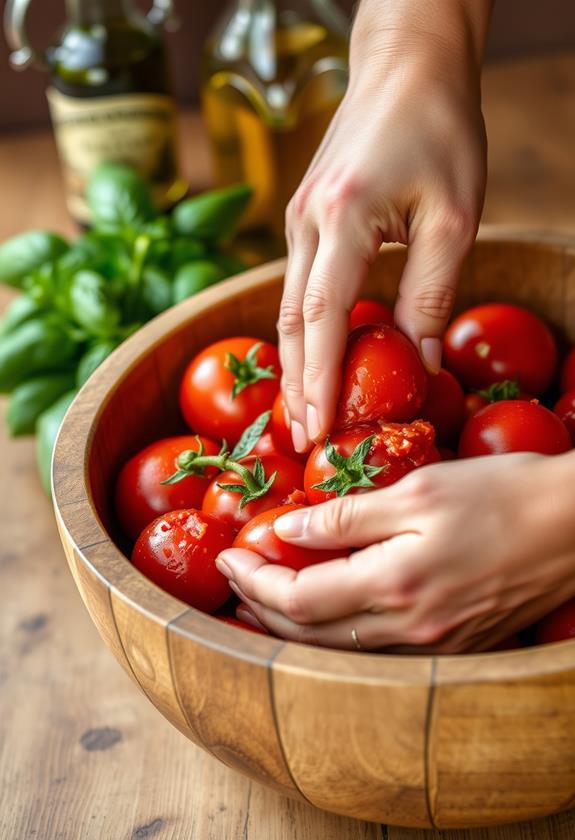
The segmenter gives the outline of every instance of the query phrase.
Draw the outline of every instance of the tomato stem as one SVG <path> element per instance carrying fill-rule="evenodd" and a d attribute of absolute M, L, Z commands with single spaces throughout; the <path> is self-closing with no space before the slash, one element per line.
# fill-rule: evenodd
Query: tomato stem
<path fill-rule="evenodd" d="M 234 375 L 234 382 L 231 393 L 232 400 L 247 387 L 263 379 L 276 379 L 277 375 L 274 371 L 273 365 L 264 368 L 257 365 L 257 354 L 262 346 L 262 342 L 258 342 L 251 347 L 243 360 L 238 359 L 234 354 L 228 353 L 224 367 Z"/>
<path fill-rule="evenodd" d="M 372 466 L 365 463 L 376 435 L 372 434 L 359 443 L 349 457 L 339 454 L 327 437 L 325 445 L 325 452 L 327 460 L 335 469 L 335 474 L 323 482 L 314 485 L 314 489 L 318 489 L 328 493 L 335 492 L 338 497 L 345 496 L 352 488 L 364 488 L 373 487 L 374 483 L 371 478 L 388 469 L 388 465 Z"/>

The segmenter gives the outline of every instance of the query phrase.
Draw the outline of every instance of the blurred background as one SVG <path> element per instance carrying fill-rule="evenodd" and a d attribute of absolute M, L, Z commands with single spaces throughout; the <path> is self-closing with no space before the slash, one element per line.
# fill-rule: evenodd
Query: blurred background
<path fill-rule="evenodd" d="M 495 6 L 488 51 L 488 61 L 503 60 L 536 54 L 556 52 L 575 47 L 575 3 L 570 0 L 500 0 Z M 214 24 L 226 6 L 227 0 L 200 1 L 180 0 L 176 3 L 181 19 L 179 31 L 170 35 L 168 39 L 176 93 L 180 104 L 197 104 L 199 91 L 198 64 L 201 48 Z M 16 74 L 9 68 L 7 47 L 3 37 L 0 41 L 0 130 L 4 131 L 48 125 L 49 118 L 45 94 L 46 76 L 33 70 Z M 35 0 L 31 5 L 30 28 L 33 44 L 50 44 L 64 19 L 64 0 Z M 340 7 L 350 13 L 356 0 L 339 0 Z M 149 7 L 149 3 L 141 3 L 143 8 Z M 6 3 L 2 0 L 2 10 Z"/>

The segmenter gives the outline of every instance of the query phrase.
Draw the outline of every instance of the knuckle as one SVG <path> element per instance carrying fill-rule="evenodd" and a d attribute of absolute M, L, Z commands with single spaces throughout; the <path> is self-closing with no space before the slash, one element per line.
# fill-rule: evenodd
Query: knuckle
<path fill-rule="evenodd" d="M 357 497 L 351 495 L 340 499 L 336 499 L 323 506 L 323 518 L 324 516 L 323 528 L 326 532 L 337 540 L 343 540 L 348 537 L 352 528 L 356 524 L 357 516 Z"/>
<path fill-rule="evenodd" d="M 475 219 L 475 214 L 462 204 L 448 203 L 442 209 L 438 215 L 434 224 L 434 234 L 442 240 L 448 241 L 457 245 L 459 249 L 463 248 L 472 242 L 475 235 L 476 224 Z"/>
<path fill-rule="evenodd" d="M 317 288 L 311 288 L 305 293 L 303 304 L 303 318 L 306 323 L 312 324 L 325 319 L 331 309 L 329 297 L 327 291 Z"/>
<path fill-rule="evenodd" d="M 414 297 L 414 307 L 416 311 L 428 317 L 442 321 L 446 320 L 450 316 L 455 300 L 455 289 L 445 284 L 434 284 L 433 287 L 423 287 L 417 290 Z"/>
<path fill-rule="evenodd" d="M 287 337 L 299 334 L 303 328 L 303 315 L 301 307 L 294 301 L 286 300 L 281 303 L 277 326 L 278 331 L 282 336 Z"/>
<path fill-rule="evenodd" d="M 422 470 L 418 469 L 409 474 L 405 479 L 404 488 L 406 490 L 411 509 L 420 511 L 428 509 L 433 503 L 437 493 L 437 487 L 434 477 L 430 476 L 428 470 Z"/>
<path fill-rule="evenodd" d="M 293 402 L 295 403 L 303 397 L 303 392 L 302 383 L 295 380 L 291 380 L 286 377 L 285 386 L 283 391 L 285 400 L 289 404 Z"/>
<path fill-rule="evenodd" d="M 449 630 L 448 626 L 441 619 L 425 618 L 418 621 L 410 627 L 407 634 L 409 643 L 417 645 L 432 645 L 440 642 Z"/>
<path fill-rule="evenodd" d="M 328 217 L 341 215 L 361 194 L 363 189 L 360 181 L 355 174 L 345 174 L 336 179 L 326 188 L 322 204 L 325 212 Z"/>
<path fill-rule="evenodd" d="M 309 620 L 309 612 L 310 614 L 309 604 L 306 600 L 296 588 L 291 588 L 284 597 L 281 604 L 281 612 L 290 620 L 297 624 L 303 624 Z"/>
<path fill-rule="evenodd" d="M 320 379 L 325 370 L 325 366 L 318 361 L 306 359 L 303 371 L 304 380 L 307 383 L 313 383 Z"/>

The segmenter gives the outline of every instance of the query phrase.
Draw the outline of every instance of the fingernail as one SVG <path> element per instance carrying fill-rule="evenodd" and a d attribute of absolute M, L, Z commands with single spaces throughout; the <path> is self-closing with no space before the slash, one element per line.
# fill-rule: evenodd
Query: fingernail
<path fill-rule="evenodd" d="M 308 441 L 304 427 L 297 421 L 292 421 L 291 425 L 292 441 L 297 452 L 303 452 L 307 449 Z"/>
<path fill-rule="evenodd" d="M 307 430 L 309 437 L 313 440 L 319 437 L 321 431 L 317 409 L 311 404 L 307 404 L 306 415 Z"/>
<path fill-rule="evenodd" d="M 433 374 L 437 374 L 441 368 L 442 352 L 442 346 L 440 338 L 431 337 L 422 339 L 420 343 L 420 350 L 422 358 L 429 372 Z"/>
<path fill-rule="evenodd" d="M 281 538 L 299 538 L 306 535 L 308 528 L 310 513 L 309 509 L 299 511 L 295 511 L 284 515 L 278 518 L 274 523 L 274 530 L 277 536 Z"/>

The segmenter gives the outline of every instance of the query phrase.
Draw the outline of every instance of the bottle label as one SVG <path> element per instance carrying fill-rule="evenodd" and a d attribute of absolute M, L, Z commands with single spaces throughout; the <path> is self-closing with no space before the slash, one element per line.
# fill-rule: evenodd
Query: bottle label
<path fill-rule="evenodd" d="M 89 223 L 90 215 L 85 196 L 85 189 L 92 170 L 98 164 L 105 161 L 123 163 L 133 167 L 150 182 L 158 209 L 163 209 L 173 202 L 176 179 L 175 138 L 175 104 L 172 97 L 159 94 L 125 94 L 88 98 L 68 96 L 53 88 L 48 88 L 47 94 L 56 140 L 65 178 L 68 206 L 72 215 L 80 222 Z"/>

